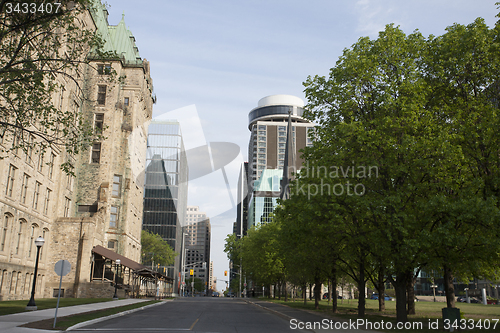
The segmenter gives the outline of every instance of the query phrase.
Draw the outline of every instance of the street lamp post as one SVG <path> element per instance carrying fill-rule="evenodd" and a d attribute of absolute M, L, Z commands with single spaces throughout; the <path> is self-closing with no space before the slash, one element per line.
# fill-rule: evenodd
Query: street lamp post
<path fill-rule="evenodd" d="M 120 259 L 116 259 L 115 268 L 115 287 L 113 299 L 116 300 L 118 300 L 117 292 L 117 288 L 118 272 L 118 265 L 120 265 L 121 261 Z"/>
<path fill-rule="evenodd" d="M 36 306 L 34 298 L 36 285 L 36 279 L 37 275 L 39 258 L 40 250 L 43 245 L 45 241 L 43 237 L 39 236 L 35 241 L 35 245 L 37 246 L 37 252 L 35 264 L 34 276 L 31 294 L 31 297 L 26 307 L 26 310 L 37 310 L 37 306 Z"/>

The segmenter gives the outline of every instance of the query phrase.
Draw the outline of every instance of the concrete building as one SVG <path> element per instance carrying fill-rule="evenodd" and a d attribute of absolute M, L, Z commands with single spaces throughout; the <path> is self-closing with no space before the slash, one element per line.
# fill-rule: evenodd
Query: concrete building
<path fill-rule="evenodd" d="M 249 112 L 249 129 L 251 133 L 248 154 L 249 158 L 248 171 L 248 216 L 247 229 L 255 225 L 268 222 L 268 216 L 272 212 L 281 193 L 281 181 L 284 167 L 288 163 L 287 172 L 289 178 L 301 169 L 303 161 L 298 151 L 312 144 L 311 133 L 314 129 L 314 124 L 302 117 L 304 104 L 300 98 L 288 95 L 273 95 L 260 99 L 257 107 Z M 285 161 L 287 144 L 288 120 L 290 114 L 291 120 L 291 138 L 289 144 L 288 159 L 291 163 Z"/>
<path fill-rule="evenodd" d="M 194 269 L 194 277 L 203 280 L 207 288 L 210 286 L 210 276 L 209 272 L 211 231 L 210 220 L 204 212 L 201 212 L 197 206 L 187 206 L 186 216 L 187 224 L 183 231 L 187 234 L 185 247 L 186 253 L 185 270 L 186 278 L 190 278 L 189 274 L 190 269 Z"/>
<path fill-rule="evenodd" d="M 188 166 L 183 144 L 180 124 L 175 121 L 159 121 L 153 120 L 149 126 L 145 181 L 143 229 L 159 235 L 178 253 L 182 254 L 182 228 L 186 219 Z M 176 291 L 180 288 L 181 256 L 177 256 L 173 265 L 166 267 L 167 276 L 173 279 Z M 145 259 L 145 265 L 151 265 L 151 260 Z"/>
<path fill-rule="evenodd" d="M 138 281 L 134 273 L 143 268 L 140 263 L 143 184 L 141 177 L 145 164 L 147 127 L 143 125 L 151 118 L 154 97 L 148 62 L 140 57 L 133 35 L 126 27 L 123 17 L 117 26 L 109 26 L 107 19 L 107 10 L 98 0 L 94 0 L 90 9 L 80 19 L 85 28 L 100 34 L 105 42 L 104 48 L 117 56 L 109 59 L 93 59 L 78 83 L 89 93 L 90 100 L 80 98 L 74 92 L 75 82 L 65 81 L 65 88 L 54 94 L 54 105 L 67 110 L 81 110 L 83 117 L 94 124 L 94 131 L 102 133 L 105 138 L 96 142 L 86 151 L 76 156 L 70 156 L 55 146 L 41 154 L 17 152 L 0 161 L 0 213 L 2 218 L 0 240 L 0 299 L 28 299 L 31 287 L 36 250 L 33 240 L 40 236 L 44 237 L 45 243 L 40 252 L 36 297 L 57 297 L 54 291 L 59 287 L 59 278 L 54 271 L 54 264 L 63 258 L 71 263 L 71 272 L 63 278 L 64 297 L 111 297 L 114 289 L 111 285 L 117 270 L 116 259 L 122 259 L 119 280 L 124 287 L 122 293 Z M 75 177 L 63 173 L 59 168 L 65 161 L 75 166 Z M 6 138 L 1 144 L 8 145 L 11 138 Z M 110 76 L 116 72 L 116 81 Z"/>

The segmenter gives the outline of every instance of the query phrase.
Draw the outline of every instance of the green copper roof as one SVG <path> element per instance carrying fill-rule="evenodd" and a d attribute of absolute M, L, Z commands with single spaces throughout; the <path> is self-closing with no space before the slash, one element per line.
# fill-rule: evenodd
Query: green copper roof
<path fill-rule="evenodd" d="M 91 11 L 92 17 L 97 27 L 97 31 L 101 36 L 104 42 L 104 47 L 103 51 L 108 52 L 110 51 L 116 53 L 126 64 L 135 64 L 140 65 L 142 62 L 138 49 L 135 43 L 135 39 L 130 30 L 126 27 L 124 19 L 125 14 L 122 15 L 122 18 L 118 25 L 114 26 L 109 25 L 107 17 L 108 15 L 105 5 L 102 4 L 100 0 L 93 0 Z"/>
<path fill-rule="evenodd" d="M 254 191 L 260 192 L 261 191 L 267 191 L 280 192 L 280 181 L 283 175 L 283 170 L 271 169 L 265 169 L 262 173 L 260 179 L 254 183 Z"/>

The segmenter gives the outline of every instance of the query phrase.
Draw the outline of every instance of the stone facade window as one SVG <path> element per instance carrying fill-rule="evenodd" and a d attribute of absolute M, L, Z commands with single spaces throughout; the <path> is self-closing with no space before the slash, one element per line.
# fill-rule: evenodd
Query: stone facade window
<path fill-rule="evenodd" d="M 113 179 L 112 194 L 113 197 L 120 197 L 121 189 L 121 176 L 119 175 L 114 175 Z"/>
<path fill-rule="evenodd" d="M 118 219 L 119 215 L 119 211 L 118 207 L 114 206 L 111 206 L 110 215 L 110 227 L 112 228 L 116 228 L 117 226 Z"/>
<path fill-rule="evenodd" d="M 12 216 L 8 214 L 5 214 L 4 216 L 2 228 L 1 233 L 2 231 L 0 247 L 0 251 L 4 251 L 7 240 L 7 235 L 9 223 L 12 218 Z"/>
<path fill-rule="evenodd" d="M 70 213 L 71 200 L 69 198 L 65 197 L 64 211 L 63 214 L 64 217 L 69 217 Z"/>
<path fill-rule="evenodd" d="M 98 74 L 101 75 L 107 75 L 111 74 L 111 65 L 109 64 L 100 64 L 97 66 Z"/>
<path fill-rule="evenodd" d="M 35 184 L 33 200 L 33 207 L 36 211 L 38 209 L 38 205 L 40 193 L 41 183 L 37 182 Z"/>
<path fill-rule="evenodd" d="M 129 97 L 125 97 L 124 100 L 124 104 L 125 106 L 129 106 L 130 102 Z"/>
<path fill-rule="evenodd" d="M 118 240 L 109 240 L 108 242 L 108 246 L 106 246 L 110 249 L 116 250 L 114 249 L 116 249 L 117 241 Z"/>
<path fill-rule="evenodd" d="M 26 202 L 26 198 L 27 194 L 28 184 L 30 176 L 25 173 L 23 176 L 23 180 L 21 188 L 21 197 L 20 199 L 21 203 L 25 204 Z"/>
<path fill-rule="evenodd" d="M 101 145 L 101 143 L 94 143 L 92 146 L 91 159 L 91 163 L 100 163 Z"/>
<path fill-rule="evenodd" d="M 17 168 L 11 164 L 9 167 L 7 183 L 6 189 L 6 193 L 5 194 L 10 197 L 12 197 L 13 190 L 15 179 L 15 175 Z"/>
<path fill-rule="evenodd" d="M 106 99 L 106 88 L 108 88 L 104 85 L 99 85 L 98 87 L 97 104 L 100 105 L 105 105 Z"/>
<path fill-rule="evenodd" d="M 54 167 L 55 159 L 55 154 L 53 153 L 51 153 L 50 160 L 48 164 L 49 169 L 48 173 L 49 179 L 52 179 Z"/>
<path fill-rule="evenodd" d="M 94 131 L 97 133 L 102 133 L 103 129 L 104 118 L 104 114 L 100 113 L 96 113 L 94 117 Z"/>
<path fill-rule="evenodd" d="M 48 187 L 46 190 L 46 194 L 44 204 L 44 211 L 43 211 L 45 215 L 47 215 L 49 210 L 50 203 L 50 199 L 52 190 L 51 191 Z"/>
<path fill-rule="evenodd" d="M 21 241 L 22 237 L 23 221 L 24 220 L 19 220 L 16 244 L 15 254 L 18 255 L 20 252 Z"/>

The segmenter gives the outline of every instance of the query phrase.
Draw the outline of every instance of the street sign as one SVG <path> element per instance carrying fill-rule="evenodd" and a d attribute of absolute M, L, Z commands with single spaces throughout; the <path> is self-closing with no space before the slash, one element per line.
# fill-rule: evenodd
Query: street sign
<path fill-rule="evenodd" d="M 66 275 L 70 272 L 71 268 L 71 265 L 69 261 L 65 260 L 60 260 L 55 264 L 54 269 L 55 272 L 58 276 L 62 276 L 61 277 Z"/>
<path fill-rule="evenodd" d="M 247 287 L 247 283 L 244 283 L 244 287 Z"/>

